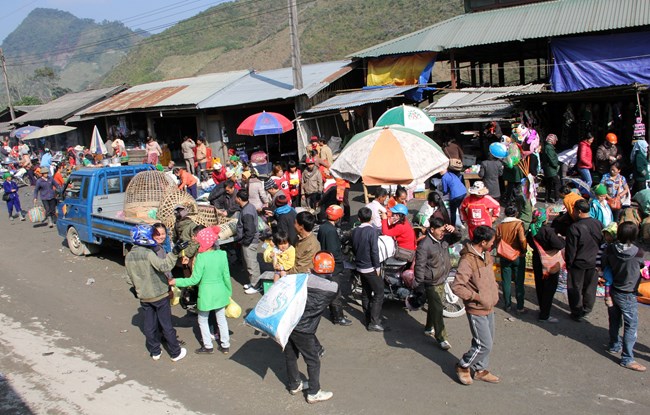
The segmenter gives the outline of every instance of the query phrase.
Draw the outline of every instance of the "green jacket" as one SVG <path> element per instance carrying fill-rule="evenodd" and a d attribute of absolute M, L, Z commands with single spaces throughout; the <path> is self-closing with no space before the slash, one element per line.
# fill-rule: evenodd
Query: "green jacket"
<path fill-rule="evenodd" d="M 125 259 L 125 263 L 127 274 L 136 291 L 138 298 L 143 302 L 154 302 L 166 297 L 169 290 L 168 280 L 165 273 L 171 271 L 176 264 L 178 257 L 172 253 L 168 253 L 165 258 L 159 258 L 152 249 L 145 247 L 135 245 L 127 255 Z"/>
<path fill-rule="evenodd" d="M 199 289 L 197 303 L 197 307 L 199 311 L 209 311 L 223 308 L 229 304 L 232 293 L 232 288 L 228 262 L 226 252 L 221 250 L 210 250 L 197 255 L 193 269 L 191 278 L 182 278 L 176 279 L 176 287 L 181 288 L 196 285 L 198 285 Z"/>
<path fill-rule="evenodd" d="M 176 237 L 178 241 L 185 241 L 189 242 L 188 246 L 183 250 L 183 255 L 188 258 L 193 258 L 198 252 L 199 244 L 194 240 L 193 235 L 193 231 L 198 225 L 190 218 L 186 217 L 176 223 Z"/>
<path fill-rule="evenodd" d="M 551 143 L 545 143 L 542 156 L 542 165 L 545 177 L 554 177 L 558 175 L 559 168 L 560 164 L 555 148 Z"/>
<path fill-rule="evenodd" d="M 634 180 L 641 181 L 650 180 L 650 171 L 647 158 L 641 151 L 636 151 L 634 159 Z"/>

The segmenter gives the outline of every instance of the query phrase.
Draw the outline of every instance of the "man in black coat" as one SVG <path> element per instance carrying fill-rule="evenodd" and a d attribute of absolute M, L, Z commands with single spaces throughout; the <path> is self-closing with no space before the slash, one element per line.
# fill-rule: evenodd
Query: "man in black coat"
<path fill-rule="evenodd" d="M 568 269 L 567 292 L 572 318 L 576 321 L 582 321 L 592 310 L 595 303 L 598 278 L 596 271 L 596 259 L 603 239 L 602 232 L 603 227 L 600 221 L 590 217 L 590 210 L 589 203 L 583 199 L 576 201 L 574 209 L 578 217 L 577 221 L 570 226 L 567 232 L 565 253 Z"/>
<path fill-rule="evenodd" d="M 344 216 L 344 211 L 342 207 L 338 205 L 332 205 L 326 209 L 327 221 L 320 226 L 317 237 L 322 250 L 330 253 L 333 255 L 335 262 L 334 272 L 330 274 L 327 278 L 332 281 L 336 282 L 340 288 L 343 277 L 344 269 L 344 259 L 342 251 L 341 242 L 336 227 L 336 223 Z M 350 320 L 346 318 L 343 312 L 343 306 L 340 289 L 329 307 L 333 323 L 343 326 L 348 326 L 352 324 Z"/>
<path fill-rule="evenodd" d="M 235 184 L 232 180 L 228 180 L 216 186 L 210 193 L 208 197 L 209 202 L 215 207 L 221 216 L 231 216 L 241 209 L 235 200 L 236 194 Z"/>

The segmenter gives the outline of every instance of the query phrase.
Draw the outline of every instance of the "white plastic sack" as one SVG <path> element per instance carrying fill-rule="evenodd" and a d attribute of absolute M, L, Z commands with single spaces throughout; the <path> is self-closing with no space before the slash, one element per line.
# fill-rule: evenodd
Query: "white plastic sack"
<path fill-rule="evenodd" d="M 245 319 L 245 323 L 269 335 L 284 349 L 290 335 L 300 320 L 304 312 L 307 299 L 307 282 L 308 274 L 292 274 L 284 277 L 275 282 Z"/>
<path fill-rule="evenodd" d="M 379 260 L 381 264 L 387 259 L 394 256 L 396 249 L 396 245 L 395 241 L 392 237 L 384 235 L 380 235 L 378 240 Z"/>
<path fill-rule="evenodd" d="M 574 166 L 577 162 L 578 145 L 575 145 L 571 148 L 563 151 L 558 154 L 558 160 L 563 163 L 569 167 Z"/>

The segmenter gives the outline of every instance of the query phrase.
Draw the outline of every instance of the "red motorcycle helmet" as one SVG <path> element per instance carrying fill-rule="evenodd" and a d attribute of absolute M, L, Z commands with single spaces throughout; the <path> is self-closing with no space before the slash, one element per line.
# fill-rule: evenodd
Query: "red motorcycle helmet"
<path fill-rule="evenodd" d="M 330 205 L 326 210 L 326 215 L 328 220 L 335 221 L 336 221 L 342 218 L 344 214 L 344 211 L 342 207 L 338 205 Z"/>
<path fill-rule="evenodd" d="M 319 274 L 333 274 L 335 267 L 335 260 L 332 254 L 326 251 L 320 251 L 313 257 L 313 269 L 314 273 Z"/>

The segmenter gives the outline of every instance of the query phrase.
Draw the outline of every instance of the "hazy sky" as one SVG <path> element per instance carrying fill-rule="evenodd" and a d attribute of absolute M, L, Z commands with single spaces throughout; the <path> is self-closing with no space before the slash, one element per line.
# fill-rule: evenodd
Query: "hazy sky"
<path fill-rule="evenodd" d="M 191 17 L 208 8 L 228 0 L 0 0 L 0 43 L 12 32 L 34 8 L 51 8 L 66 11 L 80 18 L 90 18 L 97 21 L 108 20 L 116 20 L 123 21 L 127 27 L 144 29 L 154 33 L 160 32 L 165 29 L 154 29 L 155 27 Z"/>

